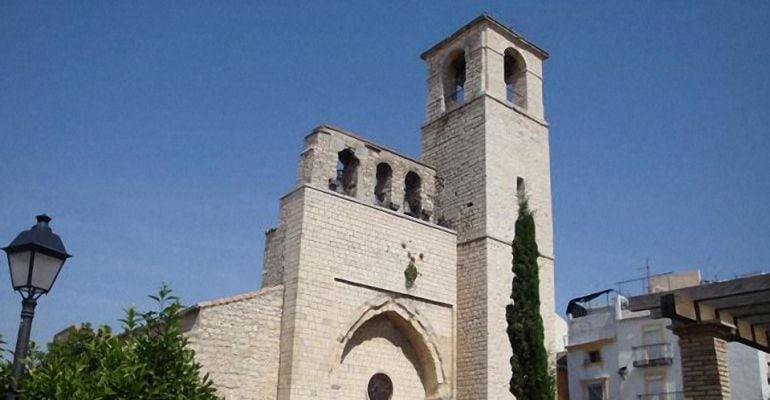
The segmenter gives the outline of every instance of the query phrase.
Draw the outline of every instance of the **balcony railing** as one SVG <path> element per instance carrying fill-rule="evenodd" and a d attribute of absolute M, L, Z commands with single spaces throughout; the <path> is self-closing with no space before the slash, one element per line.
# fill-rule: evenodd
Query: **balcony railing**
<path fill-rule="evenodd" d="M 643 367 L 667 365 L 671 365 L 673 362 L 673 358 L 671 346 L 669 343 L 658 343 L 655 344 L 633 347 L 634 361 L 634 367 Z"/>
<path fill-rule="evenodd" d="M 637 396 L 639 400 L 684 400 L 684 396 L 683 392 L 661 392 L 663 393 L 641 394 Z"/>

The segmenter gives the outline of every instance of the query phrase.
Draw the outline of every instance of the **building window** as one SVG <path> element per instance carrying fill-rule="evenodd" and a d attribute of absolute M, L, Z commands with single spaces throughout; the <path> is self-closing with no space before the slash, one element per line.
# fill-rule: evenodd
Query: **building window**
<path fill-rule="evenodd" d="M 587 381 L 583 383 L 583 400 L 606 400 L 608 399 L 606 391 L 606 380 L 602 379 L 603 380 L 597 380 Z"/>
<path fill-rule="evenodd" d="M 525 179 L 522 177 L 517 177 L 516 180 L 516 195 L 519 197 L 524 196 L 526 193 L 526 188 Z"/>
<path fill-rule="evenodd" d="M 420 218 L 422 213 L 421 200 L 421 178 L 415 172 L 411 171 L 406 174 L 404 193 L 405 193 L 404 202 L 404 213 L 416 218 Z"/>
<path fill-rule="evenodd" d="M 377 165 L 376 174 L 376 185 L 374 191 L 376 201 L 378 205 L 382 206 L 389 207 L 391 203 L 392 181 L 392 168 L 386 163 L 381 163 Z"/>
<path fill-rule="evenodd" d="M 504 53 L 504 80 L 506 87 L 506 99 L 518 106 L 526 108 L 526 66 L 523 58 L 514 48 L 509 48 Z"/>
<path fill-rule="evenodd" d="M 338 159 L 335 178 L 330 180 L 330 189 L 343 194 L 351 196 L 355 196 L 357 183 L 358 168 L 360 163 L 358 159 L 354 154 L 353 150 L 349 148 L 343 150 L 338 153 Z"/>
<path fill-rule="evenodd" d="M 667 386 L 664 375 L 655 374 L 653 375 L 646 375 L 644 385 L 645 383 L 645 395 L 647 396 L 642 397 L 646 400 L 659 400 L 668 399 Z"/>
<path fill-rule="evenodd" d="M 652 345 L 664 343 L 664 337 L 663 326 L 658 324 L 652 325 L 646 325 L 642 327 L 642 345 Z"/>
<path fill-rule="evenodd" d="M 465 99 L 464 91 L 466 80 L 466 67 L 465 52 L 461 50 L 450 55 L 445 74 L 444 86 L 445 100 L 447 105 L 458 104 L 462 103 Z"/>
<path fill-rule="evenodd" d="M 367 394 L 369 400 L 391 400 L 393 392 L 393 385 L 391 379 L 386 374 L 378 373 L 373 375 L 368 384 Z"/>
<path fill-rule="evenodd" d="M 600 350 L 592 350 L 594 351 L 589 351 L 586 353 L 586 357 L 584 360 L 584 364 L 587 365 L 592 364 L 599 363 L 602 361 L 601 352 Z"/>
<path fill-rule="evenodd" d="M 673 357 L 671 345 L 665 341 L 664 328 L 661 324 L 642 325 L 641 332 L 642 342 L 640 346 L 633 346 L 634 367 L 651 367 L 669 365 L 673 364 Z"/>

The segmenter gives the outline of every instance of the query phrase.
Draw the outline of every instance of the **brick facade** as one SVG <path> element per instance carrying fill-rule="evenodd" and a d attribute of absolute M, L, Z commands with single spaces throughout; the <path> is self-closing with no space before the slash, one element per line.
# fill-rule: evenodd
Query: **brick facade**
<path fill-rule="evenodd" d="M 724 338 L 735 332 L 729 332 L 730 328 L 715 324 L 701 323 L 697 324 L 674 327 L 674 332 L 678 337 L 682 363 L 682 375 L 685 400 L 727 400 L 731 398 L 730 394 L 727 352 L 727 342 Z"/>

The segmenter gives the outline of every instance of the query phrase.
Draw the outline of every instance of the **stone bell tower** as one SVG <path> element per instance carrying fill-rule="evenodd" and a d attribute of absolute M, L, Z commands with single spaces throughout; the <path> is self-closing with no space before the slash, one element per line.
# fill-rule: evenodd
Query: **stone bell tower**
<path fill-rule="evenodd" d="M 428 67 L 426 120 L 422 127 L 422 160 L 437 169 L 437 191 L 434 216 L 437 221 L 457 231 L 457 400 L 512 399 L 508 386 L 511 372 L 509 362 L 511 352 L 506 333 L 505 306 L 510 302 L 512 253 L 511 245 L 517 213 L 517 192 L 526 192 L 535 213 L 537 240 L 540 252 L 541 311 L 545 326 L 547 348 L 552 343 L 554 312 L 554 271 L 548 125 L 544 118 L 542 95 L 542 62 L 549 57 L 546 52 L 491 17 L 483 14 L 422 54 Z"/>

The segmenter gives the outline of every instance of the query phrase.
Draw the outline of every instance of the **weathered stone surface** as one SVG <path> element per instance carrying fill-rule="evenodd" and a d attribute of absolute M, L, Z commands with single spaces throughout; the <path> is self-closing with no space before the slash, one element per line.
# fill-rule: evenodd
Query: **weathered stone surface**
<path fill-rule="evenodd" d="M 196 360 L 202 364 L 204 372 L 209 373 L 211 378 L 216 384 L 219 394 L 230 400 L 275 400 L 278 374 L 278 355 L 282 309 L 283 287 L 279 285 L 268 289 L 213 301 L 200 303 L 197 307 L 186 312 L 187 334 L 189 345 L 196 353 Z"/>
<path fill-rule="evenodd" d="M 418 350 L 418 358 L 437 364 L 442 373 L 438 374 L 436 383 L 423 377 L 424 392 L 436 391 L 438 384 L 450 385 L 453 374 L 452 354 L 453 324 L 453 305 L 455 301 L 455 234 L 445 228 L 321 188 L 302 186 L 283 199 L 302 209 L 292 214 L 302 214 L 301 235 L 296 265 L 286 264 L 285 281 L 287 305 L 284 309 L 284 338 L 287 342 L 286 350 L 282 350 L 279 399 L 346 398 L 339 394 L 348 392 L 349 379 L 341 379 L 343 345 L 352 326 L 386 300 L 394 301 L 400 306 L 387 315 L 404 327 L 402 335 Z M 403 272 L 410 260 L 411 253 L 420 274 L 411 290 L 407 288 Z M 378 359 L 380 371 L 398 377 L 398 360 Z M 405 355 L 412 350 L 403 348 Z"/>
<path fill-rule="evenodd" d="M 428 110 L 422 132 L 422 159 L 436 169 L 441 188 L 436 197 L 436 218 L 458 232 L 458 262 L 457 399 L 509 399 L 513 396 L 508 391 L 511 352 L 506 333 L 505 306 L 510 302 L 512 251 L 511 246 L 517 209 L 517 192 L 525 192 L 535 213 L 538 243 L 540 252 L 541 307 L 549 348 L 555 343 L 554 314 L 553 246 L 548 128 L 543 119 L 542 96 L 542 58 L 504 35 L 494 24 L 481 23 L 467 30 L 424 58 L 428 64 Z M 507 100 L 504 78 L 504 56 L 505 52 L 516 52 L 525 62 L 526 109 Z M 465 54 L 467 67 L 463 103 L 448 101 L 444 79 L 447 64 L 460 52 Z"/>

